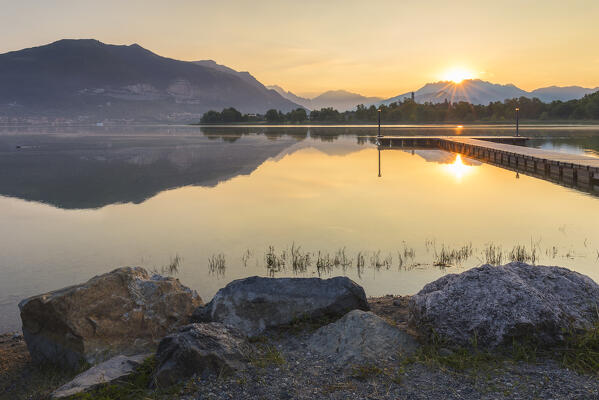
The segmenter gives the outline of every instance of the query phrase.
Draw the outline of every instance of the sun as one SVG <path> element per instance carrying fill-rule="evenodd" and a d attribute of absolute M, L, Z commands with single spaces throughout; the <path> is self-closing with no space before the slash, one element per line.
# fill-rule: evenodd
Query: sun
<path fill-rule="evenodd" d="M 442 79 L 445 81 L 451 81 L 457 84 L 461 83 L 463 80 L 470 79 L 474 79 L 474 74 L 470 71 L 464 68 L 460 67 L 455 67 L 443 73 Z"/>

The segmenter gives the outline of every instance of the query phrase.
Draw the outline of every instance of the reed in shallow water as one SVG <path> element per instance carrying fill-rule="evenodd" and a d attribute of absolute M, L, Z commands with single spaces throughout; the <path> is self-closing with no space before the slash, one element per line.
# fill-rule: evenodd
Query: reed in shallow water
<path fill-rule="evenodd" d="M 208 260 L 208 266 L 210 274 L 219 276 L 220 277 L 224 277 L 226 268 L 225 256 L 222 252 L 218 254 L 213 254 Z"/>
<path fill-rule="evenodd" d="M 342 247 L 331 253 L 324 250 L 313 252 L 305 250 L 294 241 L 289 248 L 277 251 L 273 245 L 269 245 L 263 260 L 255 259 L 258 268 L 264 265 L 268 276 L 274 277 L 286 272 L 299 276 L 312 274 L 321 277 L 335 273 L 354 274 L 361 280 L 366 268 L 377 272 L 391 270 L 397 256 L 397 272 L 436 267 L 444 270 L 448 268 L 468 268 L 483 264 L 500 265 L 513 261 L 536 264 L 546 259 L 554 259 L 559 255 L 564 258 L 571 259 L 590 256 L 599 263 L 599 250 L 591 250 L 590 245 L 585 256 L 584 249 L 561 251 L 557 245 L 541 248 L 540 241 L 531 240 L 529 245 L 517 243 L 506 252 L 501 245 L 490 242 L 477 250 L 470 242 L 453 248 L 443 243 L 438 250 L 435 240 L 427 239 L 425 243 L 426 253 L 416 260 L 416 250 L 404 241 L 394 253 L 385 253 L 379 249 L 372 251 L 360 251 L 353 254 L 347 251 L 347 247 Z M 224 276 L 226 270 L 225 255 L 220 253 L 212 256 L 208 261 L 209 272 L 213 275 Z M 168 265 L 153 272 L 165 274 L 177 274 L 182 258 L 177 254 Z M 246 248 L 241 257 L 241 265 L 246 268 L 255 252 Z M 475 255 L 479 263 L 474 263 L 471 259 Z"/>

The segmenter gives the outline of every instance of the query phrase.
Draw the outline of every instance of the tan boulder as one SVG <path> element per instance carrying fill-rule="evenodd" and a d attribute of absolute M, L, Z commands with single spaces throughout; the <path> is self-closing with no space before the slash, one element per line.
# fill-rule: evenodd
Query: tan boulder
<path fill-rule="evenodd" d="M 25 299 L 19 304 L 25 340 L 32 358 L 35 362 L 49 362 L 77 368 L 82 362 L 95 364 L 118 354 L 130 355 L 148 351 L 156 346 L 163 337 L 180 326 L 187 324 L 194 309 L 204 303 L 196 292 L 182 285 L 178 279 L 156 275 L 150 276 L 145 269 L 138 267 L 122 267 L 108 273 L 94 277 L 85 283 Z"/>

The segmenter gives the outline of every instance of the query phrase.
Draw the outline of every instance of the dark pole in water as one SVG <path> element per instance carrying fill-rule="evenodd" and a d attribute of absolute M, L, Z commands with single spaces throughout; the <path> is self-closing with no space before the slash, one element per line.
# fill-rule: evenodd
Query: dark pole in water
<path fill-rule="evenodd" d="M 376 111 L 378 111 L 378 132 L 377 136 L 378 156 L 378 177 L 381 177 L 381 163 L 380 146 L 381 144 L 379 139 L 381 138 L 381 110 L 380 108 Z"/>
<path fill-rule="evenodd" d="M 516 114 L 516 136 L 519 136 L 519 108 L 515 108 Z"/>

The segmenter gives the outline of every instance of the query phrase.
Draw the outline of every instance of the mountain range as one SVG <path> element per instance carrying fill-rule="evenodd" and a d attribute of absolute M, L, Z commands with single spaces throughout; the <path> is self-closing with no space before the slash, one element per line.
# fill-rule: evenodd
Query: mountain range
<path fill-rule="evenodd" d="M 138 45 L 110 45 L 91 39 L 72 40 L 65 39 L 46 45 L 0 54 L 0 123 L 23 120 L 46 122 L 53 119 L 63 119 L 78 122 L 92 122 L 108 120 L 144 122 L 197 122 L 205 111 L 234 107 L 243 113 L 264 113 L 271 108 L 286 112 L 302 107 L 310 110 L 332 107 L 340 111 L 352 110 L 359 104 L 369 105 L 388 104 L 411 97 L 412 91 L 386 99 L 365 96 L 343 90 L 331 90 L 312 98 L 303 98 L 276 85 L 265 86 L 247 71 L 240 72 L 211 60 L 181 61 L 160 56 Z M 484 104 L 516 97 L 536 97 L 545 102 L 576 99 L 599 89 L 575 86 L 563 87 L 551 86 L 527 92 L 511 84 L 501 85 L 476 79 L 456 83 L 448 81 L 429 83 L 414 92 L 415 102 L 467 101 L 474 104 Z"/>
<path fill-rule="evenodd" d="M 580 98 L 587 94 L 598 91 L 599 87 L 595 88 L 585 88 L 578 86 L 559 87 L 553 86 L 537 89 L 529 92 L 521 89 L 512 84 L 500 85 L 478 79 L 469 79 L 458 83 L 450 81 L 441 81 L 427 84 L 414 92 L 414 100 L 418 103 L 438 103 L 447 101 L 454 102 L 465 101 L 474 104 L 487 104 L 492 102 L 521 97 L 538 98 L 544 102 L 550 102 L 556 100 L 566 101 Z M 389 104 L 411 98 L 413 92 L 408 92 L 382 101 L 374 104 Z"/>
<path fill-rule="evenodd" d="M 344 90 L 333 90 L 327 91 L 313 98 L 304 98 L 296 95 L 290 91 L 286 91 L 278 85 L 271 85 L 266 87 L 276 91 L 282 96 L 310 110 L 318 110 L 327 107 L 331 107 L 341 112 L 355 109 L 357 105 L 364 104 L 370 104 L 380 102 L 383 98 L 375 97 L 368 97 L 355 93 Z"/>
<path fill-rule="evenodd" d="M 136 44 L 126 46 L 105 44 L 95 40 L 61 40 L 48 45 L 0 54 L 0 114 L 16 116 L 30 115 L 99 120 L 110 119 L 161 121 L 197 121 L 204 112 L 212 109 L 219 110 L 226 107 L 234 107 L 245 113 L 261 113 L 271 108 L 289 111 L 300 107 L 272 90 L 267 89 L 248 73 L 238 72 L 210 61 L 188 62 L 162 57 Z"/>

